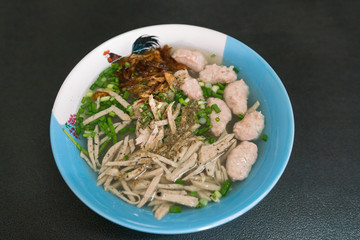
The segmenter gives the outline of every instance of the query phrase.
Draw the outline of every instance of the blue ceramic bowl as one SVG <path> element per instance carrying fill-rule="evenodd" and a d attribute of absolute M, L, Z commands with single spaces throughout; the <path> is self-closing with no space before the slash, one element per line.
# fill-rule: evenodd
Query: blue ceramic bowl
<path fill-rule="evenodd" d="M 292 107 L 286 91 L 281 81 L 269 64 L 254 51 L 239 41 L 222 33 L 200 27 L 185 25 L 159 25 L 138 29 L 125 33 L 113 38 L 99 46 L 82 59 L 74 68 L 64 82 L 58 94 L 52 111 L 50 127 L 50 137 L 54 158 L 61 174 L 70 188 L 87 206 L 100 215 L 109 220 L 122 226 L 144 232 L 163 234 L 176 234 L 196 232 L 212 228 L 228 222 L 247 212 L 264 198 L 279 180 L 288 162 L 292 148 L 294 135 L 294 123 Z M 158 36 L 161 45 L 166 44 L 173 46 L 184 46 L 210 53 L 215 53 L 217 57 L 214 61 L 228 65 L 234 65 L 239 71 L 239 79 L 243 78 L 250 87 L 249 105 L 258 100 L 262 104 L 259 108 L 265 117 L 265 128 L 263 132 L 269 136 L 267 142 L 260 140 L 255 141 L 259 148 L 258 158 L 246 180 L 233 184 L 232 191 L 218 203 L 210 203 L 207 207 L 200 209 L 185 209 L 181 214 L 168 214 L 160 221 L 155 219 L 150 209 L 144 208 L 140 209 L 124 202 L 110 193 L 104 191 L 102 186 L 96 186 L 96 175 L 79 156 L 79 151 L 64 132 L 72 134 L 73 114 L 77 112 L 82 97 L 100 72 L 109 65 L 102 55 L 103 51 L 110 50 L 123 56 L 129 55 L 131 51 L 131 44 L 140 36 L 145 34 Z M 83 144 L 83 140 L 74 138 L 79 144 Z"/>

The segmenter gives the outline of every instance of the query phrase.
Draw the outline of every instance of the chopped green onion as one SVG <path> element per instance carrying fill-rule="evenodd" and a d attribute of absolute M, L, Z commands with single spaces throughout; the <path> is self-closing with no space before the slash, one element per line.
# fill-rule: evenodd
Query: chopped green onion
<path fill-rule="evenodd" d="M 198 84 L 202 87 L 206 86 L 205 85 L 204 82 L 198 82 Z"/>
<path fill-rule="evenodd" d="M 130 67 L 130 63 L 129 62 L 125 62 L 124 65 L 126 67 Z"/>
<path fill-rule="evenodd" d="M 78 136 L 81 132 L 81 129 L 78 127 L 76 127 L 76 133 Z"/>
<path fill-rule="evenodd" d="M 149 117 L 145 117 L 143 121 L 141 122 L 142 124 L 143 125 L 150 121 Z"/>
<path fill-rule="evenodd" d="M 132 111 L 133 110 L 133 106 L 132 105 L 128 105 L 126 108 L 127 111 Z"/>
<path fill-rule="evenodd" d="M 181 206 L 170 206 L 169 211 L 171 213 L 181 213 Z"/>
<path fill-rule="evenodd" d="M 220 89 L 218 89 L 216 93 L 220 94 L 224 94 L 224 91 Z"/>
<path fill-rule="evenodd" d="M 244 115 L 240 114 L 238 114 L 238 118 L 241 119 L 245 118 L 244 117 Z"/>
<path fill-rule="evenodd" d="M 95 90 L 96 86 L 97 85 L 93 84 L 90 86 L 90 90 Z"/>
<path fill-rule="evenodd" d="M 109 116 L 114 117 L 116 115 L 113 111 L 109 113 Z"/>
<path fill-rule="evenodd" d="M 110 96 L 103 96 L 105 97 L 101 97 L 100 100 L 102 102 L 109 101 L 110 100 Z"/>
<path fill-rule="evenodd" d="M 129 158 L 128 154 L 127 156 L 126 154 L 124 157 L 125 160 L 128 160 Z"/>
<path fill-rule="evenodd" d="M 121 129 L 118 131 L 118 134 L 121 134 L 126 132 L 127 130 L 127 128 L 125 127 Z"/>
<path fill-rule="evenodd" d="M 126 90 L 123 96 L 124 99 L 127 100 L 129 96 L 130 93 L 127 91 Z"/>
<path fill-rule="evenodd" d="M 76 117 L 75 127 L 76 126 L 77 126 L 81 123 L 83 122 L 83 118 L 81 117 Z"/>
<path fill-rule="evenodd" d="M 223 90 L 224 88 L 225 90 L 225 86 L 219 82 L 216 84 L 220 87 L 219 88 Z"/>
<path fill-rule="evenodd" d="M 167 94 L 165 93 L 159 93 L 158 96 L 163 99 L 165 100 L 167 98 Z"/>
<path fill-rule="evenodd" d="M 227 192 L 228 192 L 232 185 L 232 183 L 228 180 L 226 180 L 219 191 L 222 196 L 226 196 Z"/>
<path fill-rule="evenodd" d="M 211 199 L 216 202 L 219 202 L 222 195 L 221 194 L 219 191 L 215 191 L 211 196 Z"/>
<path fill-rule="evenodd" d="M 199 202 L 204 206 L 207 206 L 208 202 L 208 200 L 204 198 L 201 198 Z"/>
<path fill-rule="evenodd" d="M 97 108 L 95 103 L 94 102 L 91 106 L 91 111 L 95 113 L 96 111 L 97 113 Z"/>
<path fill-rule="evenodd" d="M 215 142 L 215 138 L 214 137 L 210 137 L 208 140 L 209 143 L 212 144 Z"/>
<path fill-rule="evenodd" d="M 104 116 L 103 116 L 99 118 L 99 121 L 105 122 L 106 121 L 106 117 Z"/>
<path fill-rule="evenodd" d="M 99 124 L 100 128 L 104 131 L 107 136 L 110 137 L 112 136 L 111 132 L 109 132 L 108 128 L 108 124 L 107 126 L 106 122 L 99 122 Z"/>
<path fill-rule="evenodd" d="M 205 87 L 201 87 L 203 94 L 203 95 L 205 98 L 209 96 L 208 95 Z"/>
<path fill-rule="evenodd" d="M 215 56 L 216 58 L 216 54 L 213 53 L 210 57 L 214 58 Z"/>
<path fill-rule="evenodd" d="M 207 206 L 208 202 L 208 200 L 204 198 L 202 198 L 199 200 L 199 204 L 195 207 L 197 208 L 201 208 Z"/>
<path fill-rule="evenodd" d="M 179 101 L 182 105 L 186 106 L 187 104 L 183 98 L 180 98 Z"/>
<path fill-rule="evenodd" d="M 212 88 L 212 84 L 207 82 L 206 84 L 205 82 L 205 88 L 207 88 L 211 89 Z"/>
<path fill-rule="evenodd" d="M 239 70 L 235 67 L 234 66 L 233 70 L 236 74 L 239 73 Z"/>
<path fill-rule="evenodd" d="M 201 124 L 205 124 L 206 123 L 206 119 L 202 117 L 199 119 L 199 123 Z"/>
<path fill-rule="evenodd" d="M 223 98 L 222 95 L 212 92 L 211 96 L 212 95 L 214 97 L 221 99 Z"/>
<path fill-rule="evenodd" d="M 196 115 L 194 115 L 195 123 L 199 124 L 197 123 L 199 123 L 198 116 Z"/>
<path fill-rule="evenodd" d="M 217 116 L 215 119 L 216 122 L 219 122 L 220 120 L 219 116 L 218 118 Z"/>
<path fill-rule="evenodd" d="M 183 180 L 176 180 L 175 183 L 182 185 L 184 185 L 185 181 Z"/>
<path fill-rule="evenodd" d="M 175 90 L 172 85 L 170 87 L 171 91 L 175 92 Z"/>
<path fill-rule="evenodd" d="M 87 129 L 93 131 L 94 131 L 95 127 L 95 125 L 91 124 L 90 124 L 86 126 Z"/>
<path fill-rule="evenodd" d="M 219 90 L 219 86 L 215 85 L 213 86 L 212 86 L 211 90 L 215 93 Z"/>
<path fill-rule="evenodd" d="M 206 93 L 207 91 L 207 96 L 209 96 L 209 98 L 212 94 L 211 88 L 206 88 L 205 86 Z"/>
<path fill-rule="evenodd" d="M 159 119 L 162 119 L 162 115 L 160 110 L 158 108 L 157 112 L 157 116 L 158 114 Z"/>
<path fill-rule="evenodd" d="M 87 102 L 89 103 L 86 103 L 82 105 L 81 106 L 82 109 L 84 109 L 91 105 L 91 103 Z"/>
<path fill-rule="evenodd" d="M 100 148 L 99 151 L 99 155 L 101 153 L 111 139 L 111 137 L 109 137 L 103 144 Z"/>
<path fill-rule="evenodd" d="M 205 109 L 205 111 L 208 115 L 212 113 L 212 108 L 207 106 Z"/>
<path fill-rule="evenodd" d="M 203 109 L 202 109 L 198 111 L 197 115 L 201 117 L 207 117 L 207 114 L 205 109 L 207 108 Z"/>
<path fill-rule="evenodd" d="M 107 118 L 107 122 L 108 122 L 111 134 L 113 138 L 113 143 L 114 145 L 117 141 L 117 138 L 113 124 L 111 118 Z"/>
<path fill-rule="evenodd" d="M 201 135 L 205 133 L 208 129 L 206 126 L 205 128 L 203 128 L 199 129 L 199 131 L 197 135 Z"/>
<path fill-rule="evenodd" d="M 207 118 L 206 125 L 209 126 L 211 125 L 211 122 L 210 118 Z"/>
<path fill-rule="evenodd" d="M 104 86 L 105 88 L 106 84 L 105 86 L 103 85 L 104 83 L 100 81 L 96 81 L 94 84 L 98 87 L 103 87 Z"/>
<path fill-rule="evenodd" d="M 149 109 L 149 105 L 144 105 L 142 108 L 143 111 L 145 111 Z"/>
<path fill-rule="evenodd" d="M 262 140 L 265 141 L 267 141 L 268 137 L 266 134 L 263 134 L 262 136 Z"/>
<path fill-rule="evenodd" d="M 206 102 L 203 100 L 198 100 L 198 105 L 204 105 Z"/>
<path fill-rule="evenodd" d="M 176 92 L 174 98 L 175 101 L 179 101 L 180 98 L 184 98 L 182 99 L 186 98 L 186 96 L 183 91 L 184 90 L 180 90 Z"/>
<path fill-rule="evenodd" d="M 135 129 L 131 127 L 129 127 L 128 130 L 133 133 L 135 132 Z"/>
<path fill-rule="evenodd" d="M 195 135 L 197 135 L 199 131 L 199 129 L 195 129 L 194 132 Z"/>
<path fill-rule="evenodd" d="M 147 116 L 152 119 L 154 119 L 154 117 L 153 113 L 149 111 L 148 113 L 147 111 Z"/>
<path fill-rule="evenodd" d="M 192 191 L 191 193 L 190 191 L 190 196 L 195 197 L 197 197 L 197 192 L 196 191 Z"/>
<path fill-rule="evenodd" d="M 221 111 L 217 104 L 214 104 L 211 106 L 213 110 L 217 113 L 220 113 Z"/>

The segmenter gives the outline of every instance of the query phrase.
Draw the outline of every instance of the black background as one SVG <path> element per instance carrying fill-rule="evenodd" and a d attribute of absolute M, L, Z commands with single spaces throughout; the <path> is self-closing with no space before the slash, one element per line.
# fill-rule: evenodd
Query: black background
<path fill-rule="evenodd" d="M 359 45 L 360 1 L 184 1 L 94 1 L 18 1 L 1 1 L 0 16 L 1 43 L 0 134 L 0 239 L 7 239 L 336 239 L 360 239 L 360 169 L 359 165 L 360 111 L 359 105 L 360 77 Z M 200 233 L 172 236 L 141 233 L 115 224 L 99 216 L 83 204 L 68 188 L 58 171 L 50 148 L 49 129 L 51 109 L 59 88 L 69 72 L 87 53 L 103 42 L 117 35 L 136 28 L 163 23 L 183 23 L 201 26 L 217 30 L 238 39 L 258 52 L 274 69 L 282 80 L 292 101 L 295 119 L 295 138 L 293 150 L 288 166 L 275 188 L 254 209 L 226 224 Z"/>

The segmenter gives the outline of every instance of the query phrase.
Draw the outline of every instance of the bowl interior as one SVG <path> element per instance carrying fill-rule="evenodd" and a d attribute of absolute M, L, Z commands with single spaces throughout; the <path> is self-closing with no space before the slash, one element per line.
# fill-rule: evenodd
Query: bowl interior
<path fill-rule="evenodd" d="M 104 43 L 85 56 L 67 77 L 59 92 L 55 102 L 51 117 L 50 131 L 51 143 L 55 160 L 61 174 L 72 191 L 89 207 L 102 216 L 116 223 L 129 228 L 150 233 L 174 234 L 195 232 L 221 225 L 243 214 L 254 206 L 271 190 L 278 180 L 286 167 L 292 148 L 294 133 L 294 123 L 291 105 L 285 89 L 279 78 L 269 65 L 256 53 L 238 40 L 215 31 L 199 27 L 184 25 L 160 25 L 135 30 L 118 36 Z M 263 132 L 268 135 L 268 141 L 256 140 L 259 151 L 257 161 L 253 166 L 248 178 L 241 182 L 234 183 L 231 192 L 218 203 L 210 204 L 204 209 L 185 209 L 181 214 L 169 214 L 159 221 L 154 218 L 150 208 L 139 209 L 124 202 L 110 193 L 104 191 L 102 186 L 96 186 L 96 175 L 79 156 L 79 152 L 64 132 L 70 130 L 66 123 L 70 115 L 76 113 L 82 97 L 96 77 L 108 64 L 102 56 L 102 52 L 109 49 L 124 56 L 130 54 L 132 42 L 138 37 L 144 34 L 159 36 L 160 44 L 179 45 L 215 53 L 225 65 L 233 65 L 240 70 L 239 79 L 243 78 L 250 88 L 249 105 L 257 100 L 261 103 L 259 110 L 265 115 L 265 128 Z"/>

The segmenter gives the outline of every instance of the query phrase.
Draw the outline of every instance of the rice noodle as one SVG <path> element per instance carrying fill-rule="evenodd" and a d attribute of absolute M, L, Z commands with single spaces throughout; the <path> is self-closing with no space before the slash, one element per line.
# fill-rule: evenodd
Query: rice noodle
<path fill-rule="evenodd" d="M 149 99 L 149 105 L 155 119 L 155 120 L 159 120 L 159 117 L 156 111 L 157 111 L 156 104 L 154 100 L 153 95 L 151 94 L 148 99 Z"/>
<path fill-rule="evenodd" d="M 99 88 L 98 91 L 100 92 L 104 92 L 108 93 L 108 94 L 116 99 L 120 104 L 126 108 L 130 105 L 127 101 L 123 99 L 120 95 L 112 91 L 107 90 L 102 88 Z"/>
<path fill-rule="evenodd" d="M 104 190 L 107 191 L 108 191 L 111 183 L 113 179 L 113 176 L 108 176 L 104 184 Z"/>
<path fill-rule="evenodd" d="M 193 185 L 202 189 L 213 191 L 217 191 L 220 190 L 221 187 L 219 185 L 211 184 L 213 183 L 204 182 L 204 183 L 192 180 L 191 181 L 191 182 Z"/>
<path fill-rule="evenodd" d="M 153 194 L 155 191 L 156 187 L 159 182 L 162 175 L 163 174 L 157 175 L 159 176 L 154 177 L 145 193 L 143 197 L 137 206 L 139 208 L 143 206 Z"/>
<path fill-rule="evenodd" d="M 256 110 L 260 105 L 259 101 L 257 101 L 248 109 L 246 114 L 248 114 L 252 112 L 256 111 Z"/>
<path fill-rule="evenodd" d="M 93 165 L 88 157 L 81 151 L 80 153 L 80 157 L 83 158 L 90 167 L 91 168 L 94 170 L 95 170 Z"/>
<path fill-rule="evenodd" d="M 116 189 L 114 187 L 110 186 L 109 189 L 109 191 L 113 193 L 113 194 L 117 196 L 126 202 L 133 205 L 138 204 L 138 203 L 140 200 L 140 196 L 138 194 L 132 193 L 128 193 L 126 194 L 131 194 L 139 199 L 136 201 L 132 201 L 128 199 L 120 192 Z"/>
<path fill-rule="evenodd" d="M 195 152 L 191 157 L 177 168 L 170 174 L 166 176 L 167 179 L 171 181 L 175 181 L 184 174 L 196 165 L 197 155 Z"/>
<path fill-rule="evenodd" d="M 163 169 L 162 168 L 158 168 L 154 170 L 149 172 L 146 172 L 140 176 L 138 177 L 141 179 L 145 179 L 154 177 L 162 173 L 163 171 Z"/>
<path fill-rule="evenodd" d="M 115 158 L 113 159 L 115 160 L 119 160 L 124 158 L 126 150 L 127 150 L 128 146 L 129 135 L 128 137 L 128 135 L 124 138 L 123 143 L 121 148 L 119 148 L 119 150 Z"/>
<path fill-rule="evenodd" d="M 199 202 L 198 198 L 190 196 L 184 196 L 176 194 L 172 194 L 162 193 L 159 197 L 156 193 L 154 197 L 156 199 L 163 200 L 191 207 L 195 207 L 197 206 Z"/>
<path fill-rule="evenodd" d="M 101 166 L 99 162 L 99 148 L 100 144 L 99 137 L 99 128 L 100 127 L 96 126 L 94 132 L 95 132 L 94 141 L 94 160 L 97 167 L 100 167 Z"/>
<path fill-rule="evenodd" d="M 103 167 L 106 163 L 107 162 L 111 160 L 115 155 L 119 149 L 119 148 L 123 142 L 122 140 L 121 140 L 110 148 L 105 155 L 102 161 L 102 165 Z"/>
<path fill-rule="evenodd" d="M 172 135 L 173 133 L 174 135 L 176 131 L 176 127 L 173 115 L 172 114 L 172 107 L 174 103 L 173 101 L 172 103 L 170 103 L 166 110 L 168 120 Z"/>
<path fill-rule="evenodd" d="M 93 139 L 90 135 L 87 139 L 87 146 L 90 160 L 93 167 L 92 168 L 96 170 L 96 166 L 94 152 L 94 148 Z"/>
<path fill-rule="evenodd" d="M 170 207 L 173 204 L 168 203 L 165 203 L 161 204 L 155 211 L 155 215 L 154 213 L 155 218 L 157 218 L 159 220 L 163 218 L 169 211 Z"/>

